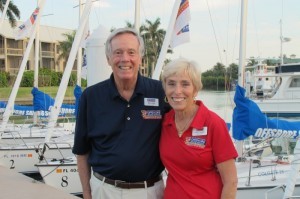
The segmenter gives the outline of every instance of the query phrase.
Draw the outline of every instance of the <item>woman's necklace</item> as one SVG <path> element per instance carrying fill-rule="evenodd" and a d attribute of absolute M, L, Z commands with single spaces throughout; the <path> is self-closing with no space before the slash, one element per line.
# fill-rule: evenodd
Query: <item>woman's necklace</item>
<path fill-rule="evenodd" d="M 190 117 L 183 125 L 178 125 L 180 124 L 180 120 L 176 117 L 176 113 L 175 116 L 175 120 L 176 128 L 178 132 L 178 135 L 180 138 L 187 129 L 191 123 L 197 111 L 197 109 L 194 109 L 194 111 L 192 115 Z"/>

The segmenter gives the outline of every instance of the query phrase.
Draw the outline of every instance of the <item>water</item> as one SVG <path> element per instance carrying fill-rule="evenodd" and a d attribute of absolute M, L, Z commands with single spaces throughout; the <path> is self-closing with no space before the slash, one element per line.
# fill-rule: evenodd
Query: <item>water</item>
<path fill-rule="evenodd" d="M 208 108 L 219 115 L 224 121 L 228 123 L 232 123 L 232 118 L 233 110 L 235 106 L 235 104 L 233 100 L 235 92 L 236 91 L 208 91 L 202 90 L 204 91 L 200 91 L 197 97 L 197 99 L 201 100 Z M 284 117 L 276 117 L 276 120 L 277 119 L 291 121 L 300 121 L 300 117 L 290 117 L 292 118 Z M 269 117 L 270 119 L 272 118 L 274 119 L 275 117 Z"/>
<path fill-rule="evenodd" d="M 197 97 L 197 99 L 201 100 L 209 109 L 217 114 L 227 123 L 232 123 L 232 116 L 233 110 L 235 105 L 233 101 L 234 93 L 234 91 L 207 91 L 204 90 L 200 91 Z"/>

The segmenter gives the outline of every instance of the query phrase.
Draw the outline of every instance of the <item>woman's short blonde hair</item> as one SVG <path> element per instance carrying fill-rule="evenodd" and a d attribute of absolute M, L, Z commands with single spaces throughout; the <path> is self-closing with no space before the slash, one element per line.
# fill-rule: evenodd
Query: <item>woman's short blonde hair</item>
<path fill-rule="evenodd" d="M 183 73 L 187 74 L 189 76 L 196 91 L 199 92 L 202 88 L 203 87 L 201 79 L 201 70 L 199 65 L 194 61 L 190 61 L 184 58 L 178 58 L 174 60 L 173 60 L 166 65 L 163 70 L 162 75 L 162 81 L 163 87 L 165 90 L 166 84 L 166 79 L 171 76 L 178 74 Z"/>

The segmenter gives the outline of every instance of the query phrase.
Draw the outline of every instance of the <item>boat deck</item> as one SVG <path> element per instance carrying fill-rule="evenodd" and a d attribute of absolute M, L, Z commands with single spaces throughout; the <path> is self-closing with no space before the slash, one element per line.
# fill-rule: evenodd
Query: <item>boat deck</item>
<path fill-rule="evenodd" d="M 1 194 L 0 198 L 11 199 L 20 199 L 24 198 L 37 199 L 54 199 L 52 198 L 59 199 L 80 199 L 77 197 L 59 190 L 37 181 L 33 179 L 2 166 L 0 166 L 0 177 L 1 175 L 0 186 Z"/>

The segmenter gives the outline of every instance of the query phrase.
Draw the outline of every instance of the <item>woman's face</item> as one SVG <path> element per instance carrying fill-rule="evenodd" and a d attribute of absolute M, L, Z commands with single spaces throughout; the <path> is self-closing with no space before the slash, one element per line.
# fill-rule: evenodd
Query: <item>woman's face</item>
<path fill-rule="evenodd" d="M 181 72 L 173 75 L 167 78 L 166 77 L 165 91 L 168 101 L 172 108 L 176 111 L 184 111 L 189 109 L 194 103 L 194 98 L 196 94 L 195 88 L 194 87 L 190 78 L 186 73 L 187 72 Z"/>

